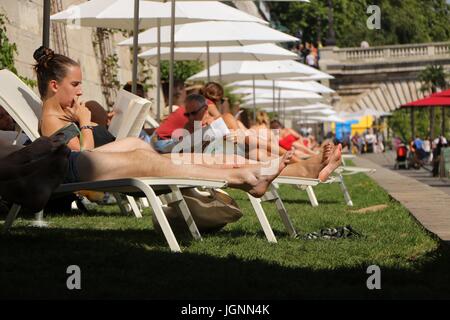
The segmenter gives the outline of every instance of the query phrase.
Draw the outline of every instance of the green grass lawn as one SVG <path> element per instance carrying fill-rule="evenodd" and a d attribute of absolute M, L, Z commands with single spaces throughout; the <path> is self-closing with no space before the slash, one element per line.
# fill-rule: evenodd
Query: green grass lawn
<path fill-rule="evenodd" d="M 52 215 L 46 217 L 51 224 L 49 229 L 29 228 L 30 220 L 20 219 L 16 222 L 10 235 L 0 237 L 0 297 L 31 298 L 120 298 L 183 299 L 258 298 L 289 299 L 314 298 L 450 298 L 450 252 L 447 246 L 425 231 L 400 204 L 394 201 L 370 179 L 362 174 L 345 178 L 356 207 L 347 207 L 337 184 L 319 186 L 315 189 L 320 205 L 316 208 L 311 208 L 305 192 L 289 186 L 281 186 L 280 193 L 296 228 L 302 234 L 328 227 L 350 225 L 365 236 L 361 238 L 334 240 L 313 240 L 293 239 L 288 236 L 273 204 L 263 204 L 278 240 L 276 245 L 267 242 L 245 193 L 233 190 L 228 190 L 244 211 L 244 218 L 213 235 L 205 235 L 203 241 L 192 241 L 189 236 L 176 234 L 184 253 L 172 254 L 162 235 L 154 231 L 148 209 L 142 219 L 121 215 L 116 206 L 105 206 L 88 214 Z M 81 268 L 82 290 L 69 291 L 66 287 L 66 267 L 77 264 Z M 381 290 L 368 290 L 366 286 L 367 274 L 365 269 L 373 263 L 381 268 Z M 352 210 L 387 203 L 388 209 L 369 213 L 356 213 Z"/>

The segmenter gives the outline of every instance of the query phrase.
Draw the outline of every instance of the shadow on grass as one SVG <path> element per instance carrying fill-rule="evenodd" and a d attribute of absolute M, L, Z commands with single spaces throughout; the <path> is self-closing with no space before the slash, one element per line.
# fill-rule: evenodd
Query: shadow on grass
<path fill-rule="evenodd" d="M 263 231 L 264 230 L 247 230 L 243 228 L 240 228 L 235 226 L 233 229 L 229 230 L 222 230 L 214 235 L 214 236 L 218 236 L 224 238 L 234 239 L 238 239 L 246 236 L 250 236 L 255 237 L 266 240 L 267 239 Z M 279 230 L 272 228 L 272 230 L 275 236 L 278 240 L 286 238 L 286 239 L 290 239 L 291 238 L 288 233 L 288 232 L 283 229 L 284 230 Z M 207 233 L 206 236 L 208 236 Z"/>
<path fill-rule="evenodd" d="M 284 199 L 283 197 L 283 203 L 288 204 L 296 204 L 311 205 L 311 203 L 309 200 L 295 199 Z M 340 204 L 344 203 L 344 200 L 339 201 L 339 200 L 322 199 L 318 198 L 318 201 L 319 205 L 322 204 Z"/>
<path fill-rule="evenodd" d="M 77 298 L 192 299 L 247 299 L 362 298 L 450 298 L 450 282 L 448 270 L 450 265 L 450 254 L 448 246 L 443 245 L 437 250 L 429 254 L 426 264 L 417 267 L 418 271 L 382 267 L 382 290 L 368 290 L 366 286 L 367 274 L 365 265 L 331 270 L 315 269 L 300 267 L 290 268 L 258 259 L 244 260 L 233 255 L 222 257 L 188 252 L 188 248 L 181 254 L 171 253 L 161 235 L 151 230 L 121 230 L 39 229 L 21 227 L 12 229 L 13 235 L 0 237 L 0 298 L 54 298 L 58 299 Z M 68 265 L 77 265 L 81 268 L 82 290 L 69 291 L 66 287 Z M 240 231 L 227 232 L 228 237 L 240 236 Z M 180 242 L 183 246 L 188 245 L 183 238 Z"/>
<path fill-rule="evenodd" d="M 125 216 L 119 210 L 108 212 L 96 210 L 95 208 L 88 211 L 89 212 L 84 212 L 80 210 L 76 210 L 54 213 L 44 213 L 44 220 L 47 220 L 49 218 L 65 218 L 85 216 L 86 217 L 116 217 Z M 17 217 L 26 220 L 30 222 L 35 219 L 35 213 L 25 212 L 21 211 Z M 0 212 L 0 221 L 5 220 L 7 216 L 7 212 Z M 127 216 L 134 217 L 133 213 L 129 213 Z"/>

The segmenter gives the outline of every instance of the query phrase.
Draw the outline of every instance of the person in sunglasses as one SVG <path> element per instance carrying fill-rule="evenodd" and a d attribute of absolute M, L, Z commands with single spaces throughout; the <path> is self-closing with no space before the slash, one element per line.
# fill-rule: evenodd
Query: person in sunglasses
<path fill-rule="evenodd" d="M 210 125 L 215 119 L 208 111 L 209 105 L 208 107 L 207 101 L 202 95 L 192 94 L 186 99 L 185 111 L 184 116 L 189 120 L 185 126 L 185 127 L 190 133 L 194 132 L 194 126 L 195 122 L 200 122 L 201 126 L 204 127 Z"/>
<path fill-rule="evenodd" d="M 235 130 L 239 129 L 239 125 L 235 118 L 231 113 L 227 98 L 224 96 L 224 92 L 223 87 L 219 84 L 215 82 L 209 82 L 204 85 L 204 87 L 200 89 L 200 94 L 204 96 L 206 99 L 208 107 L 208 113 L 215 119 L 222 118 L 227 126 L 231 130 Z"/>
<path fill-rule="evenodd" d="M 179 106 L 179 108 L 170 114 L 166 120 L 164 120 L 151 136 L 151 143 L 154 149 L 160 153 L 170 153 L 177 143 L 178 144 L 184 134 L 188 131 L 191 133 L 194 131 L 194 122 L 196 121 L 200 122 L 202 127 L 204 127 L 212 123 L 214 119 L 208 112 L 208 106 L 204 97 L 197 94 L 191 94 L 185 99 L 184 106 Z"/>
<path fill-rule="evenodd" d="M 185 115 L 185 108 L 186 90 L 183 82 L 178 80 L 174 82 L 173 99 L 173 112 L 167 115 L 165 119 L 162 120 L 159 127 L 150 135 L 150 143 L 157 152 L 162 153 L 170 153 L 174 146 L 178 143 L 179 139 L 175 132 L 178 129 L 183 129 L 188 122 L 188 119 Z M 168 101 L 169 88 L 167 83 L 163 83 L 163 91 L 166 102 Z"/>

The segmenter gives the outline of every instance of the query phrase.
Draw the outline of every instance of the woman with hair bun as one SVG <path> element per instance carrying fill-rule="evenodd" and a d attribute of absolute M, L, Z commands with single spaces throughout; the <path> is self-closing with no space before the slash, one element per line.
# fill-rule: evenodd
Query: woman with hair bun
<path fill-rule="evenodd" d="M 76 123 L 80 129 L 83 139 L 73 138 L 68 144 L 69 148 L 76 151 L 85 150 L 91 150 L 99 146 L 106 144 L 115 140 L 115 137 L 110 134 L 105 127 L 91 121 L 91 113 L 84 102 L 79 99 L 82 93 L 81 86 L 81 70 L 79 64 L 75 61 L 68 57 L 55 53 L 50 49 L 42 46 L 34 52 L 33 56 L 36 61 L 34 68 L 37 75 L 39 92 L 43 101 L 43 110 L 40 123 L 40 130 L 43 135 L 49 135 L 71 122 Z"/>
<path fill-rule="evenodd" d="M 215 166 L 184 164 L 176 164 L 169 158 L 160 155 L 148 144 L 137 138 L 126 138 L 119 141 L 110 142 L 98 147 L 94 143 L 94 138 L 96 127 L 91 121 L 91 113 L 80 99 L 82 92 L 82 72 L 79 64 L 73 60 L 65 56 L 57 54 L 47 48 L 39 47 L 33 55 L 36 60 L 35 70 L 37 74 L 39 90 L 43 101 L 43 110 L 40 122 L 40 128 L 42 135 L 49 136 L 71 122 L 77 123 L 81 130 L 80 139 L 76 136 L 68 144 L 71 151 L 65 182 L 73 182 L 103 180 L 136 177 L 175 177 L 191 177 L 203 179 L 217 179 L 226 180 L 229 186 L 244 190 L 256 197 L 261 197 L 266 191 L 272 180 L 285 168 L 291 157 L 291 153 L 276 159 L 279 165 L 269 174 L 263 174 L 262 164 L 248 165 L 236 168 L 225 168 L 220 165 Z"/>

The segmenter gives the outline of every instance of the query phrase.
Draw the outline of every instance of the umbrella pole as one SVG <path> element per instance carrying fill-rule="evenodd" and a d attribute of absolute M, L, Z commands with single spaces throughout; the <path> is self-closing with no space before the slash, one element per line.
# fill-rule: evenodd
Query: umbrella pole
<path fill-rule="evenodd" d="M 221 53 L 219 53 L 219 83 L 222 84 L 222 59 Z"/>
<path fill-rule="evenodd" d="M 435 119 L 435 106 L 431 107 L 429 112 L 430 118 L 430 135 L 431 139 L 434 139 Z"/>
<path fill-rule="evenodd" d="M 252 79 L 253 95 L 253 119 L 255 125 L 256 123 L 256 103 L 255 98 L 256 100 L 255 93 L 255 77 L 253 74 Z"/>
<path fill-rule="evenodd" d="M 170 43 L 170 54 L 169 75 L 169 112 L 171 113 L 173 109 L 173 99 L 174 71 L 174 43 L 175 21 L 175 0 L 171 0 L 171 21 L 170 38 L 171 36 Z"/>
<path fill-rule="evenodd" d="M 276 105 L 275 98 L 275 80 L 273 80 L 273 81 L 272 85 L 273 83 L 272 89 L 273 87 L 273 110 L 274 114 L 276 112 L 276 108 L 275 103 Z"/>
<path fill-rule="evenodd" d="M 157 20 L 157 121 L 160 122 L 161 120 L 161 111 L 160 107 L 161 101 L 161 45 L 160 41 L 161 33 L 161 20 L 159 17 Z"/>
<path fill-rule="evenodd" d="M 279 89 L 278 92 L 278 113 L 280 116 L 280 120 L 281 118 L 281 89 Z"/>
<path fill-rule="evenodd" d="M 414 109 L 415 108 L 411 107 L 410 120 L 411 118 L 411 140 L 414 140 L 415 136 L 415 128 Z"/>
<path fill-rule="evenodd" d="M 43 46 L 48 48 L 50 44 L 49 43 L 49 39 L 50 19 L 50 0 L 44 0 L 43 7 L 43 33 L 42 44 Z"/>
<path fill-rule="evenodd" d="M 441 107 L 441 114 L 442 118 L 441 127 L 441 135 L 445 137 L 446 125 L 446 118 L 445 107 Z"/>
<path fill-rule="evenodd" d="M 49 41 L 50 18 L 50 0 L 44 0 L 43 7 L 43 28 L 42 41 L 42 45 L 47 48 L 50 46 Z M 35 214 L 35 220 L 32 225 L 43 227 L 47 227 L 48 223 L 43 219 L 43 212 L 41 209 L 41 211 Z"/>
<path fill-rule="evenodd" d="M 207 59 L 207 81 L 210 82 L 210 48 L 209 41 L 206 42 Z"/>
<path fill-rule="evenodd" d="M 133 55 L 132 76 L 132 93 L 136 95 L 137 81 L 137 69 L 138 49 L 137 51 L 138 46 L 138 42 L 139 22 L 139 0 L 135 0 L 134 3 L 134 21 L 133 42 Z"/>

